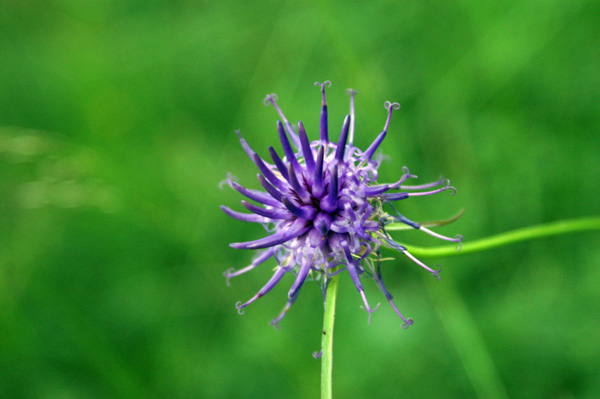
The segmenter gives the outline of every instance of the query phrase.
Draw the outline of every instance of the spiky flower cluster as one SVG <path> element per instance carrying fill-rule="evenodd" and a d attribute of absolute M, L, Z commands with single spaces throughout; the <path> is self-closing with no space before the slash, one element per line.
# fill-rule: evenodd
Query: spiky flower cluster
<path fill-rule="evenodd" d="M 276 123 L 284 157 L 280 157 L 273 147 L 268 147 L 272 163 L 261 158 L 237 131 L 242 147 L 259 169 L 258 179 L 265 191 L 246 189 L 230 177 L 224 182 L 258 205 L 242 200 L 242 205 L 252 213 L 241 213 L 224 206 L 220 207 L 226 214 L 238 220 L 262 224 L 270 235 L 254 241 L 229 244 L 235 249 L 263 249 L 250 265 L 239 270 L 231 269 L 224 273 L 229 284 L 229 279 L 251 270 L 273 257 L 277 263 L 273 276 L 255 296 L 245 303 L 237 302 L 238 312 L 267 293 L 288 273 L 295 274 L 295 279 L 289 291 L 287 304 L 271 324 L 276 325 L 285 315 L 296 299 L 304 282 L 309 278 L 319 281 L 324 291 L 330 278 L 346 269 L 363 300 L 369 319 L 377 307 L 371 309 L 364 292 L 360 277 L 369 276 L 373 278 L 395 311 L 404 322 L 403 329 L 414 323 L 399 312 L 381 278 L 379 247 L 388 246 L 402 253 L 439 279 L 438 271 L 432 269 L 411 255 L 405 247 L 394 241 L 384 227 L 393 222 L 404 224 L 444 240 L 460 242 L 462 237 L 451 238 L 440 235 L 405 217 L 397 212 L 391 203 L 411 197 L 430 195 L 453 189 L 447 179 L 417 186 L 402 185 L 408 178 L 416 178 L 405 166 L 400 181 L 388 184 L 378 184 L 377 180 L 381 157 L 373 156 L 388 132 L 392 111 L 401 108 L 398 103 L 384 103 L 388 113 L 383 130 L 365 152 L 353 146 L 354 126 L 354 91 L 350 90 L 350 114 L 345 118 L 338 143 L 331 142 L 329 137 L 325 88 L 330 82 L 314 83 L 321 88 L 322 100 L 319 140 L 309 142 L 304 126 L 300 121 L 295 131 L 276 103 L 277 97 L 274 93 L 265 98 L 265 105 L 272 104 L 282 120 Z M 390 208 L 391 214 L 383 208 Z"/>

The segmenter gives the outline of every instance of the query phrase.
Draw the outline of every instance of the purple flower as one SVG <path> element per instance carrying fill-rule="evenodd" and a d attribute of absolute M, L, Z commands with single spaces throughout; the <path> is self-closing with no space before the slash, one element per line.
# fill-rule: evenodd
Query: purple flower
<path fill-rule="evenodd" d="M 245 307 L 266 294 L 288 273 L 294 274 L 295 279 L 289 291 L 287 304 L 271 324 L 276 325 L 285 315 L 295 301 L 304 282 L 309 278 L 320 282 L 324 293 L 330 277 L 346 270 L 360 294 L 370 318 L 379 305 L 373 308 L 369 305 L 362 286 L 361 277 L 372 277 L 395 311 L 404 322 L 403 329 L 414 323 L 399 312 L 381 278 L 380 247 L 386 246 L 399 251 L 439 279 L 439 271 L 433 270 L 410 254 L 405 247 L 394 241 L 384 227 L 390 223 L 401 223 L 443 240 L 460 242 L 463 237 L 449 238 L 432 231 L 398 213 L 392 203 L 409 198 L 435 194 L 450 189 L 455 191 L 447 179 L 416 186 L 403 185 L 408 178 L 417 178 L 405 167 L 399 180 L 393 183 L 377 184 L 378 170 L 382 159 L 374 154 L 387 134 L 392 112 L 400 108 L 400 104 L 386 102 L 387 118 L 383 130 L 366 150 L 362 151 L 353 145 L 354 129 L 354 91 L 350 90 L 350 114 L 344 119 L 338 143 L 332 142 L 329 137 L 325 87 L 332 84 L 327 82 L 314 84 L 320 86 L 323 96 L 320 121 L 320 139 L 310 143 L 302 122 L 298 122 L 296 131 L 276 104 L 277 97 L 274 93 L 264 98 L 265 105 L 273 104 L 281 119 L 276 124 L 283 151 L 283 158 L 269 146 L 270 161 L 261 158 L 237 132 L 244 150 L 260 171 L 257 177 L 264 191 L 248 189 L 240 185 L 231 176 L 224 182 L 257 204 L 242 200 L 242 205 L 252 213 L 237 212 L 225 206 L 220 207 L 226 214 L 238 220 L 262 224 L 269 235 L 254 241 L 229 244 L 235 249 L 257 249 L 261 251 L 250 265 L 238 270 L 232 269 L 225 272 L 227 280 L 251 270 L 273 257 L 277 264 L 273 276 L 257 294 L 245 303 L 238 302 L 236 306 L 240 315 Z"/>

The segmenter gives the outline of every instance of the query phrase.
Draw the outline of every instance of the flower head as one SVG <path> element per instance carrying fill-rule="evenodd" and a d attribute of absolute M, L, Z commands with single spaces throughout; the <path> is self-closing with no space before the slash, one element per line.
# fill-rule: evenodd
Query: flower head
<path fill-rule="evenodd" d="M 269 146 L 270 161 L 263 160 L 237 131 L 243 149 L 260 170 L 257 177 L 264 191 L 248 189 L 238 184 L 232 176 L 224 182 L 258 205 L 242 200 L 242 205 L 252 213 L 237 212 L 225 206 L 220 207 L 226 214 L 238 220 L 262 224 L 269 235 L 254 241 L 230 244 L 232 248 L 262 250 L 250 265 L 238 270 L 231 269 L 225 272 L 226 280 L 252 270 L 272 257 L 277 263 L 273 276 L 257 294 L 245 303 L 238 302 L 236 306 L 239 311 L 266 294 L 289 272 L 296 276 L 288 294 L 288 300 L 283 310 L 273 321 L 274 326 L 282 319 L 295 301 L 304 282 L 310 278 L 320 282 L 324 291 L 331 276 L 346 270 L 361 296 L 369 316 L 377 309 L 370 306 L 364 293 L 361 277 L 369 276 L 373 278 L 403 323 L 405 329 L 414 322 L 400 313 L 382 280 L 380 266 L 380 246 L 386 246 L 402 253 L 439 279 L 439 271 L 433 270 L 410 254 L 405 247 L 393 240 L 384 227 L 390 223 L 401 223 L 443 240 L 460 242 L 462 237 L 451 238 L 440 235 L 398 213 L 392 203 L 409 198 L 434 194 L 453 189 L 447 180 L 440 179 L 428 184 L 407 186 L 403 184 L 407 179 L 415 178 L 405 166 L 399 181 L 386 184 L 377 184 L 378 170 L 382 159 L 374 154 L 386 136 L 393 111 L 400 108 L 400 104 L 386 102 L 387 117 L 383 130 L 366 150 L 362 151 L 353 145 L 354 127 L 354 91 L 350 90 L 350 113 L 344 120 L 338 142 L 330 141 L 325 90 L 330 82 L 314 83 L 321 88 L 322 98 L 319 140 L 310 142 L 302 122 L 298 122 L 296 131 L 277 105 L 277 95 L 271 94 L 264 99 L 266 105 L 273 105 L 281 119 L 276 124 L 283 151 L 283 157 Z"/>

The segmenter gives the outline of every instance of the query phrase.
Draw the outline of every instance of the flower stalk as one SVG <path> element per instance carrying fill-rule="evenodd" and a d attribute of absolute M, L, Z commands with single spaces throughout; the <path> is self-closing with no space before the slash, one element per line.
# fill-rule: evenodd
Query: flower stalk
<path fill-rule="evenodd" d="M 321 378 L 321 399 L 332 399 L 333 348 L 333 339 L 336 303 L 338 286 L 339 275 L 335 275 L 330 279 L 326 293 L 324 319 L 323 327 L 321 361 L 322 365 Z"/>

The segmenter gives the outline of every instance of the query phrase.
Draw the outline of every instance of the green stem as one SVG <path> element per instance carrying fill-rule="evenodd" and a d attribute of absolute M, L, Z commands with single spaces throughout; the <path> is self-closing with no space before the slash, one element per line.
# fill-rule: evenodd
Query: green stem
<path fill-rule="evenodd" d="M 464 243 L 461 252 L 456 252 L 456 246 L 452 245 L 428 248 L 406 245 L 409 252 L 414 255 L 422 258 L 433 257 L 442 257 L 460 255 L 482 251 L 518 242 L 530 240 L 538 238 L 575 232 L 579 232 L 591 230 L 600 230 L 600 217 L 586 217 L 584 218 L 566 220 L 522 228 L 480 239 L 471 241 Z"/>
<path fill-rule="evenodd" d="M 322 343 L 322 361 L 321 384 L 321 399 L 332 399 L 332 383 L 333 361 L 333 335 L 335 316 L 335 312 L 338 284 L 338 275 L 334 275 L 329 282 L 326 293 Z"/>

